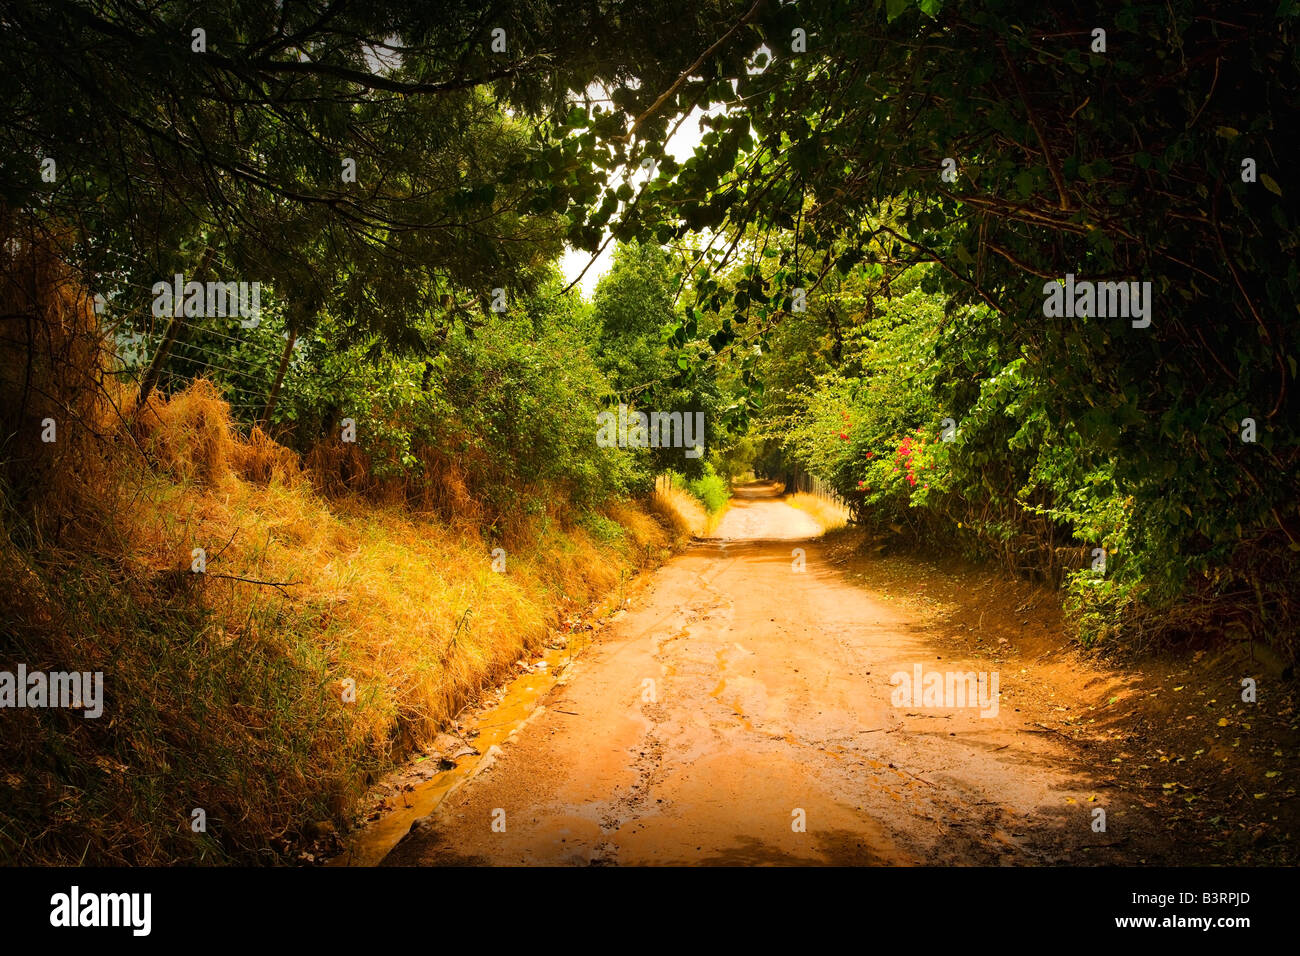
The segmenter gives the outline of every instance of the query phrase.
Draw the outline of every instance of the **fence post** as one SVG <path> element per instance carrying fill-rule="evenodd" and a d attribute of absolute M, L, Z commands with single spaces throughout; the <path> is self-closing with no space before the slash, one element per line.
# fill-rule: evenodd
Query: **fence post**
<path fill-rule="evenodd" d="M 163 367 L 171 351 L 187 324 L 180 319 L 183 312 L 182 302 L 173 301 L 173 315 L 163 339 L 153 357 L 141 385 L 136 404 L 137 411 L 142 408 L 160 378 Z M 205 248 L 192 281 L 205 281 L 214 253 L 210 245 Z"/>

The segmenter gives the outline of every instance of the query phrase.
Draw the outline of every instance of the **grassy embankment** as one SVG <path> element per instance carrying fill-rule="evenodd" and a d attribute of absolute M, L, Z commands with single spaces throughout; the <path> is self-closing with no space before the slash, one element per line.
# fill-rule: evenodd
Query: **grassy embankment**
<path fill-rule="evenodd" d="M 847 526 L 851 515 L 847 509 L 841 507 L 831 500 L 821 496 L 802 492 L 786 495 L 785 500 L 789 505 L 806 513 L 825 531 L 837 530 Z"/>
<path fill-rule="evenodd" d="M 538 647 L 561 621 L 584 612 L 639 571 L 663 559 L 677 535 L 697 527 L 701 516 L 675 495 L 657 495 L 647 509 L 629 501 L 579 515 L 556 510 L 520 521 L 505 543 L 505 571 L 493 571 L 493 547 L 473 525 L 366 496 L 324 494 L 294 453 L 255 431 L 246 439 L 233 432 L 228 408 L 211 386 L 199 383 L 167 400 L 152 399 L 131 428 L 100 422 L 110 450 L 97 452 L 100 466 L 61 474 L 71 491 L 56 509 L 59 531 L 9 506 L 0 520 L 0 589 L 8 592 L 3 668 L 103 670 L 106 699 L 102 718 L 86 720 L 78 710 L 11 710 L 4 714 L 6 750 L 0 782 L 0 861 L 34 863 L 273 862 L 292 858 L 299 842 L 324 824 L 341 826 L 368 782 L 431 736 L 483 688 L 504 676 L 525 650 Z M 206 573 L 194 572 L 196 547 L 205 549 Z M 205 816 L 206 830 L 196 831 L 196 809 Z"/>

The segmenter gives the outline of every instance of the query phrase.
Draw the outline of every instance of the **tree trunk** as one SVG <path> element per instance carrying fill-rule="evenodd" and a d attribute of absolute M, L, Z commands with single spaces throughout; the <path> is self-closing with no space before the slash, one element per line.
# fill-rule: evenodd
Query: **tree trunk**
<path fill-rule="evenodd" d="M 173 300 L 173 314 L 163 339 L 153 357 L 140 388 L 136 404 L 137 411 L 143 407 L 147 399 L 157 384 L 166 361 L 176 342 L 181 339 L 187 326 L 181 319 L 182 311 L 182 304 Z M 211 246 L 206 246 L 192 281 L 205 281 L 214 253 Z"/>
<path fill-rule="evenodd" d="M 297 336 L 295 331 L 290 330 L 281 358 L 280 363 L 261 418 L 261 424 L 264 429 L 269 428 L 270 419 L 276 407 L 282 383 L 290 360 Z"/>

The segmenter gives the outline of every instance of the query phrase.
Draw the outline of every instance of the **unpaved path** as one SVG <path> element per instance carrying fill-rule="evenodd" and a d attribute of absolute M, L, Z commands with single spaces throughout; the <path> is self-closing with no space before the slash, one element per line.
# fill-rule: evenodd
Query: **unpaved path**
<path fill-rule="evenodd" d="M 1142 807 L 1086 770 L 1065 740 L 1033 726 L 1004 699 L 994 717 L 972 707 L 892 706 L 895 672 L 995 671 L 990 660 L 952 659 L 906 611 L 853 584 L 828 563 L 812 520 L 777 498 L 769 485 L 742 488 L 715 534 L 658 570 L 642 600 L 593 643 L 488 767 L 452 794 L 386 858 L 385 864 L 838 864 L 1134 862 L 1146 855 Z M 1107 832 L 1094 832 L 1094 808 L 1107 810 Z"/>

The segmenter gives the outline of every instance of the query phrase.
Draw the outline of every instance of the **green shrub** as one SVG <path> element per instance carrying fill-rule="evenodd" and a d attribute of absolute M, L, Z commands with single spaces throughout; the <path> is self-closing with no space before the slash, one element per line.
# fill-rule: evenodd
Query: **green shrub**
<path fill-rule="evenodd" d="M 711 465 L 706 463 L 703 470 L 703 474 L 700 478 L 689 480 L 686 484 L 687 490 L 702 503 L 710 514 L 714 514 L 722 510 L 730 499 L 730 488 L 726 479 L 718 475 Z"/>

